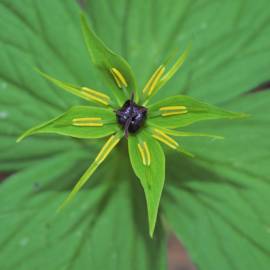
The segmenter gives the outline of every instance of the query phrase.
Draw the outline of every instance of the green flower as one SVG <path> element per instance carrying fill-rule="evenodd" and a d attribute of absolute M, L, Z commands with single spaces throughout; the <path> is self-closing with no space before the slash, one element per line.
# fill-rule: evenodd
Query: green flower
<path fill-rule="evenodd" d="M 242 117 L 246 114 L 229 112 L 211 105 L 201 102 L 190 97 L 181 95 L 169 97 L 153 104 L 152 99 L 156 94 L 173 76 L 182 65 L 187 57 L 189 48 L 179 57 L 173 65 L 169 66 L 171 62 L 171 57 L 158 67 L 142 90 L 138 90 L 132 70 L 129 65 L 124 59 L 107 48 L 90 28 L 83 14 L 81 21 L 85 42 L 92 60 L 106 81 L 111 92 L 111 96 L 85 86 L 76 86 L 56 79 L 40 71 L 37 71 L 55 85 L 98 106 L 83 105 L 73 107 L 63 114 L 47 122 L 37 126 L 25 132 L 18 140 L 19 141 L 30 135 L 38 133 L 52 133 L 84 139 L 93 139 L 109 137 L 93 162 L 79 180 L 67 198 L 60 207 L 60 209 L 73 199 L 76 194 L 84 185 L 99 166 L 118 144 L 120 140 L 126 137 L 128 142 L 128 150 L 131 163 L 135 174 L 139 178 L 145 193 L 148 212 L 150 235 L 153 236 L 162 191 L 165 178 L 165 155 L 161 144 L 192 157 L 193 155 L 184 149 L 174 137 L 189 136 L 207 136 L 218 139 L 222 137 L 207 134 L 186 132 L 178 129 L 192 124 L 199 121 L 226 118 L 230 119 Z"/>

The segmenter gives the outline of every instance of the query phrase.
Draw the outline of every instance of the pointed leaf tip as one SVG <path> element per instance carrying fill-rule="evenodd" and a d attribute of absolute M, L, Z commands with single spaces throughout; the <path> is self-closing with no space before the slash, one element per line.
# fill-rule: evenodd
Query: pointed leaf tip
<path fill-rule="evenodd" d="M 120 106 L 129 98 L 132 91 L 135 91 L 135 96 L 137 96 L 136 88 L 137 88 L 135 79 L 134 74 L 130 66 L 125 59 L 116 53 L 111 50 L 98 36 L 95 32 L 91 27 L 86 16 L 82 12 L 81 17 L 81 27 L 84 39 L 85 44 L 89 54 L 91 60 L 98 70 L 100 74 L 104 80 L 110 88 L 115 98 Z"/>
<path fill-rule="evenodd" d="M 189 53 L 191 49 L 191 43 L 189 43 L 189 44 L 183 53 L 178 57 L 176 61 L 169 70 L 165 73 L 167 66 L 172 60 L 176 53 L 176 52 L 171 53 L 169 56 L 159 68 L 162 68 L 158 74 L 159 69 L 157 69 L 148 83 L 150 83 L 152 79 L 153 80 L 153 87 L 152 91 L 149 91 L 149 94 L 145 101 L 147 103 L 159 90 L 161 88 L 169 81 L 182 66 L 187 58 Z"/>
<path fill-rule="evenodd" d="M 24 137 L 25 136 L 21 135 L 16 139 L 16 143 L 20 143 L 24 138 Z"/>
<path fill-rule="evenodd" d="M 87 182 L 97 169 L 100 165 L 107 157 L 116 146 L 119 142 L 120 140 L 123 136 L 123 132 L 122 131 L 115 134 L 113 135 L 109 138 L 100 151 L 93 162 L 92 162 L 90 166 L 84 173 L 78 181 L 74 187 L 65 200 L 60 206 L 57 210 L 57 212 L 59 212 L 67 205 L 73 200 L 76 195 L 82 188 Z"/>
<path fill-rule="evenodd" d="M 153 237 L 154 232 L 157 218 L 160 201 L 165 179 L 165 157 L 164 152 L 161 146 L 149 133 L 144 131 L 139 133 L 135 136 L 130 136 L 128 140 L 128 145 L 129 155 L 132 167 L 136 176 L 138 177 L 143 188 L 146 200 L 146 204 L 148 217 L 149 229 L 149 233 L 150 237 Z M 152 162 L 145 162 L 142 154 L 138 146 L 139 145 L 143 145 L 147 143 L 148 155 L 148 159 Z M 144 154 L 147 156 L 147 153 Z"/>
<path fill-rule="evenodd" d="M 242 113 L 238 113 L 227 111 L 222 108 L 202 102 L 189 96 L 179 95 L 169 97 L 149 106 L 149 118 L 148 122 L 152 125 L 158 126 L 164 128 L 177 128 L 187 126 L 192 124 L 196 122 L 208 120 L 229 119 L 233 119 L 246 118 L 248 114 Z M 179 107 L 183 107 L 186 109 L 176 109 Z"/>

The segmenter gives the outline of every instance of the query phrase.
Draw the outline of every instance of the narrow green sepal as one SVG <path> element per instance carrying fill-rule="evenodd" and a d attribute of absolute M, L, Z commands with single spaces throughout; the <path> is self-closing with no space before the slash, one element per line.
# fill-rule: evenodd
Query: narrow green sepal
<path fill-rule="evenodd" d="M 214 139 L 224 139 L 224 137 L 219 135 L 205 133 L 197 132 L 190 132 L 175 130 L 164 128 L 150 123 L 149 125 L 155 128 L 159 128 L 160 129 L 165 133 L 169 135 L 171 135 L 177 137 L 208 137 Z"/>
<path fill-rule="evenodd" d="M 36 73 L 37 72 L 43 77 L 59 88 L 68 92 L 83 99 L 96 104 L 101 105 L 106 107 L 110 105 L 114 108 L 115 105 L 108 95 L 105 94 L 100 91 L 94 90 L 87 87 L 76 86 L 72 84 L 64 82 L 55 78 L 36 68 L 35 69 Z"/>
<path fill-rule="evenodd" d="M 77 138 L 83 138 L 87 139 L 96 138 L 100 138 L 105 137 L 114 133 L 119 130 L 119 126 L 117 124 L 115 120 L 115 113 L 110 109 L 101 108 L 97 107 L 83 106 L 74 106 L 64 113 L 59 116 L 39 125 L 28 130 L 21 135 L 16 141 L 19 142 L 26 137 L 34 134 L 41 133 L 51 133 L 74 137 Z"/>
<path fill-rule="evenodd" d="M 176 61 L 170 69 L 166 72 L 168 64 L 171 62 L 175 54 L 175 52 L 172 53 L 158 68 L 154 73 L 148 82 L 143 90 L 144 98 L 144 102 L 142 104 L 147 105 L 153 96 L 157 93 L 159 89 L 165 85 L 174 75 L 180 68 L 182 66 L 186 59 L 190 50 L 191 46 L 191 43 L 184 52 Z"/>
<path fill-rule="evenodd" d="M 120 106 L 131 96 L 132 91 L 136 92 L 135 93 L 135 100 L 137 100 L 136 83 L 134 75 L 132 70 L 128 63 L 119 55 L 110 50 L 98 36 L 94 32 L 89 25 L 88 21 L 83 12 L 81 15 L 81 24 L 82 30 L 84 37 L 85 43 L 89 53 L 91 59 L 93 63 L 99 70 L 105 81 L 108 85 L 112 91 L 117 101 Z M 114 68 L 116 72 L 113 72 Z M 115 75 L 119 74 L 119 76 Z M 124 83 L 120 83 L 124 81 Z"/>
<path fill-rule="evenodd" d="M 183 53 L 184 54 L 181 54 L 171 68 L 163 75 L 161 79 L 157 85 L 156 91 L 157 91 L 167 83 L 175 74 L 182 66 L 187 58 L 189 53 L 191 49 L 191 43 L 190 43 Z M 170 58 L 166 61 L 166 66 L 171 61 L 171 57 L 168 57 Z"/>
<path fill-rule="evenodd" d="M 119 130 L 119 132 L 111 136 L 104 145 L 100 151 L 95 159 L 89 167 L 84 173 L 78 181 L 63 203 L 60 206 L 57 210 L 58 213 L 60 211 L 72 201 L 76 195 L 86 183 L 97 169 L 100 165 L 107 157 L 115 147 L 123 136 L 123 132 Z"/>

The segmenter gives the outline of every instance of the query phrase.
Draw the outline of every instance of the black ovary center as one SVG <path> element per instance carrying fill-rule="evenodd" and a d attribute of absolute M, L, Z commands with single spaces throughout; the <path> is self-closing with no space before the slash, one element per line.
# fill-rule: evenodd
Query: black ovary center
<path fill-rule="evenodd" d="M 118 123 L 124 127 L 126 138 L 128 135 L 128 133 L 134 133 L 138 131 L 143 125 L 147 117 L 147 108 L 138 105 L 131 99 L 132 100 L 127 100 L 124 104 L 120 109 L 116 111 L 116 115 Z"/>

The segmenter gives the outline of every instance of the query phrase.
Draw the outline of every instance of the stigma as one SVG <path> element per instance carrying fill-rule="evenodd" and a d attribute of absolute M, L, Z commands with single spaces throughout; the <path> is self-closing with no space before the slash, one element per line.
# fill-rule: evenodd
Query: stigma
<path fill-rule="evenodd" d="M 136 104 L 134 101 L 134 94 L 132 94 L 131 99 L 126 101 L 120 109 L 116 111 L 116 115 L 118 123 L 123 127 L 125 132 L 125 136 L 128 137 L 129 133 L 136 133 L 144 124 L 147 117 L 147 108 L 144 107 Z"/>

